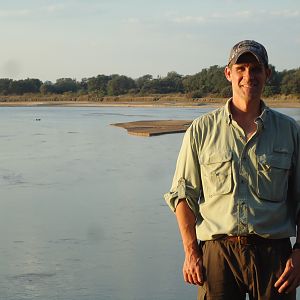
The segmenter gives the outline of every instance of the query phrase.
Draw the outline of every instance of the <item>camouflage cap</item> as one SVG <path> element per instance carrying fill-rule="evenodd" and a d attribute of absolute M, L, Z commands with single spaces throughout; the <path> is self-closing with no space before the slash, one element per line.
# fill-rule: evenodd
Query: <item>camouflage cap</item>
<path fill-rule="evenodd" d="M 259 63 L 268 66 L 268 57 L 267 52 L 264 46 L 261 44 L 253 40 L 244 40 L 234 45 L 230 52 L 230 54 L 228 62 L 228 66 L 236 63 L 238 59 L 242 54 L 247 53 L 249 52 L 255 56 Z"/>

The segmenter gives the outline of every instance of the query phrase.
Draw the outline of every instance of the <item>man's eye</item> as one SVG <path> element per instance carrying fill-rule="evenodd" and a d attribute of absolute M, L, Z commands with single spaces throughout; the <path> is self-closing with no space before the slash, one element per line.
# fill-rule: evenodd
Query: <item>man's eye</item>
<path fill-rule="evenodd" d="M 257 67 L 253 68 L 253 71 L 256 72 L 261 72 L 262 70 L 262 68 L 260 67 Z"/>

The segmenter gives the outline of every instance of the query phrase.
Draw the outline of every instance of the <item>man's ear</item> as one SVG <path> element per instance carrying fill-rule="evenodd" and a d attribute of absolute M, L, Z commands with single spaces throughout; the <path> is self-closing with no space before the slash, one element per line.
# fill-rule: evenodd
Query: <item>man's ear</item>
<path fill-rule="evenodd" d="M 266 80 L 267 82 L 270 78 L 272 74 L 272 70 L 270 68 L 266 68 Z"/>
<path fill-rule="evenodd" d="M 226 78 L 230 83 L 231 81 L 231 70 L 227 65 L 224 70 L 224 73 Z"/>

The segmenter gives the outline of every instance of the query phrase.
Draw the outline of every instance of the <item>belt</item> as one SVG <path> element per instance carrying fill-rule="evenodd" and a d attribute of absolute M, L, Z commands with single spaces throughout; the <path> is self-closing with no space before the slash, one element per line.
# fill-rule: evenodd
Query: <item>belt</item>
<path fill-rule="evenodd" d="M 258 235 L 252 234 L 251 235 L 243 236 L 225 236 L 220 239 L 222 240 L 226 240 L 230 242 L 242 244 L 240 245 L 251 245 L 268 244 L 285 242 L 289 240 L 289 238 L 274 239 L 264 238 Z"/>

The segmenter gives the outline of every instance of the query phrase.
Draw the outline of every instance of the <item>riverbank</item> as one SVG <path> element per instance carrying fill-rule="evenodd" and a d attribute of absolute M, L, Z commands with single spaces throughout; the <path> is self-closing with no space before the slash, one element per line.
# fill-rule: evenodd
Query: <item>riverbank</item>
<path fill-rule="evenodd" d="M 223 105 L 227 99 L 223 98 L 206 97 L 204 98 L 191 98 L 186 95 L 163 95 L 141 96 L 132 96 L 128 95 L 124 96 L 113 96 L 101 97 L 94 95 L 79 95 L 81 96 L 67 94 L 69 95 L 32 95 L 10 96 L 0 96 L 0 106 L 10 107 L 23 106 L 63 106 L 86 107 L 111 107 L 109 106 L 126 107 L 193 107 L 202 106 L 217 107 Z M 271 107 L 275 107 L 300 108 L 300 98 L 296 96 L 279 96 L 275 98 L 268 98 L 264 99 L 267 105 Z"/>

